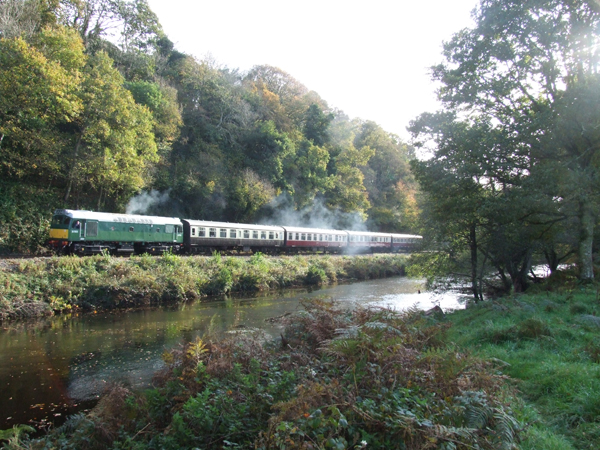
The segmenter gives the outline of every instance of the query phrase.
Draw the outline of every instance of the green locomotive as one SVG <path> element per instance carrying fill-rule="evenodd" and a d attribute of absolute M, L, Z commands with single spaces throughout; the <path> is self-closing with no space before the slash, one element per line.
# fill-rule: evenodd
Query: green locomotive
<path fill-rule="evenodd" d="M 48 245 L 57 253 L 67 254 L 88 255 L 106 252 L 113 254 L 122 254 L 141 253 L 159 254 L 169 251 L 179 253 L 183 248 L 183 228 L 181 220 L 177 218 L 121 214 L 116 214 L 76 210 L 60 209 L 55 211 L 52 220 Z"/>

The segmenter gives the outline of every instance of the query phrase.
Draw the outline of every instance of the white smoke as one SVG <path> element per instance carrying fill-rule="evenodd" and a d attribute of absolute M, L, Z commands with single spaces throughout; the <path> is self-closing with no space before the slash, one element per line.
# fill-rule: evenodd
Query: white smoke
<path fill-rule="evenodd" d="M 274 212 L 268 220 L 261 221 L 261 223 L 266 225 L 291 226 L 311 228 L 334 229 L 340 229 L 356 231 L 367 231 L 364 220 L 359 213 L 347 213 L 337 209 L 328 209 L 323 198 L 316 198 L 312 204 L 300 210 L 295 210 L 293 201 L 288 194 L 282 194 L 273 199 L 269 205 Z"/>
<path fill-rule="evenodd" d="M 146 214 L 150 208 L 155 207 L 170 200 L 169 194 L 170 190 L 166 191 L 162 193 L 156 190 L 152 190 L 149 192 L 143 192 L 130 199 L 126 207 L 126 214 Z"/>

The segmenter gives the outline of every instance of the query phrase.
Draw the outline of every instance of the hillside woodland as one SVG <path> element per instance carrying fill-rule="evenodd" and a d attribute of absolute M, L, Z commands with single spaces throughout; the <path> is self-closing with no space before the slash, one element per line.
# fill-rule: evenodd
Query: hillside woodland
<path fill-rule="evenodd" d="M 409 230 L 415 223 L 415 184 L 408 168 L 413 149 L 374 123 L 348 117 L 283 70 L 266 65 L 243 72 L 179 52 L 166 35 L 145 0 L 7 0 L 0 3 L 0 162 L 2 223 L 13 227 L 3 231 L 3 246 L 12 251 L 35 251 L 41 234 L 54 206 L 115 212 L 138 212 L 199 219 L 243 222 L 278 221 L 288 211 L 308 225 L 313 214 L 323 217 L 329 226 L 349 227 L 356 222 L 374 229 L 393 231 Z"/>

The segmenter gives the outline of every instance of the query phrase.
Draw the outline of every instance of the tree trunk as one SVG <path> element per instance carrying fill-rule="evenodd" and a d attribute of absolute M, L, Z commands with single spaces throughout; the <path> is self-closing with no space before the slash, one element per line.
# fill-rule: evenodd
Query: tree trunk
<path fill-rule="evenodd" d="M 69 200 L 74 180 L 75 174 L 75 167 L 77 163 L 77 160 L 82 139 L 82 133 L 80 133 L 77 139 L 74 151 L 73 156 L 72 164 L 70 169 L 69 176 L 66 193 L 64 199 L 66 205 Z"/>
<path fill-rule="evenodd" d="M 544 251 L 544 255 L 549 268 L 551 274 L 555 272 L 556 272 L 557 269 L 559 264 L 559 260 L 558 255 L 554 249 L 555 248 L 545 248 Z"/>
<path fill-rule="evenodd" d="M 582 282 L 590 282 L 594 280 L 593 265 L 593 256 L 592 252 L 594 229 L 594 216 L 591 203 L 590 202 L 580 201 L 580 231 L 578 251 L 579 263 L 579 277 Z"/>
<path fill-rule="evenodd" d="M 518 293 L 523 292 L 526 290 L 529 284 L 528 276 L 531 266 L 531 250 L 528 249 L 525 254 L 521 263 L 521 267 L 513 274 L 511 276 L 513 284 L 513 290 Z"/>
<path fill-rule="evenodd" d="M 103 188 L 101 185 L 97 205 L 97 211 L 101 211 L 101 204 L 103 192 Z"/>
<path fill-rule="evenodd" d="M 470 234 L 469 238 L 471 254 L 471 278 L 472 290 L 476 304 L 480 299 L 477 274 L 478 260 L 477 238 L 476 235 L 476 227 L 475 223 L 471 223 L 470 228 Z"/>

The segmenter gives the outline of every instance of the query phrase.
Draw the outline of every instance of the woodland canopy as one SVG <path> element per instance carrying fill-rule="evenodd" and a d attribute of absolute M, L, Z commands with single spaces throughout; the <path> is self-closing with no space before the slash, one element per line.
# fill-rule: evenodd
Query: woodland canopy
<path fill-rule="evenodd" d="M 179 52 L 162 30 L 158 19 L 145 0 L 2 0 L 0 4 L 0 176 L 15 184 L 53 191 L 59 207 L 123 212 L 132 200 L 163 199 L 147 206 L 142 212 L 200 219 L 248 222 L 276 220 L 283 209 L 311 214 L 315 205 L 331 214 L 329 226 L 349 227 L 352 220 L 362 224 L 368 217 L 371 228 L 392 231 L 409 230 L 415 215 L 415 186 L 408 168 L 413 149 L 371 121 L 351 120 L 285 71 L 267 65 L 255 67 L 245 73 Z"/>

